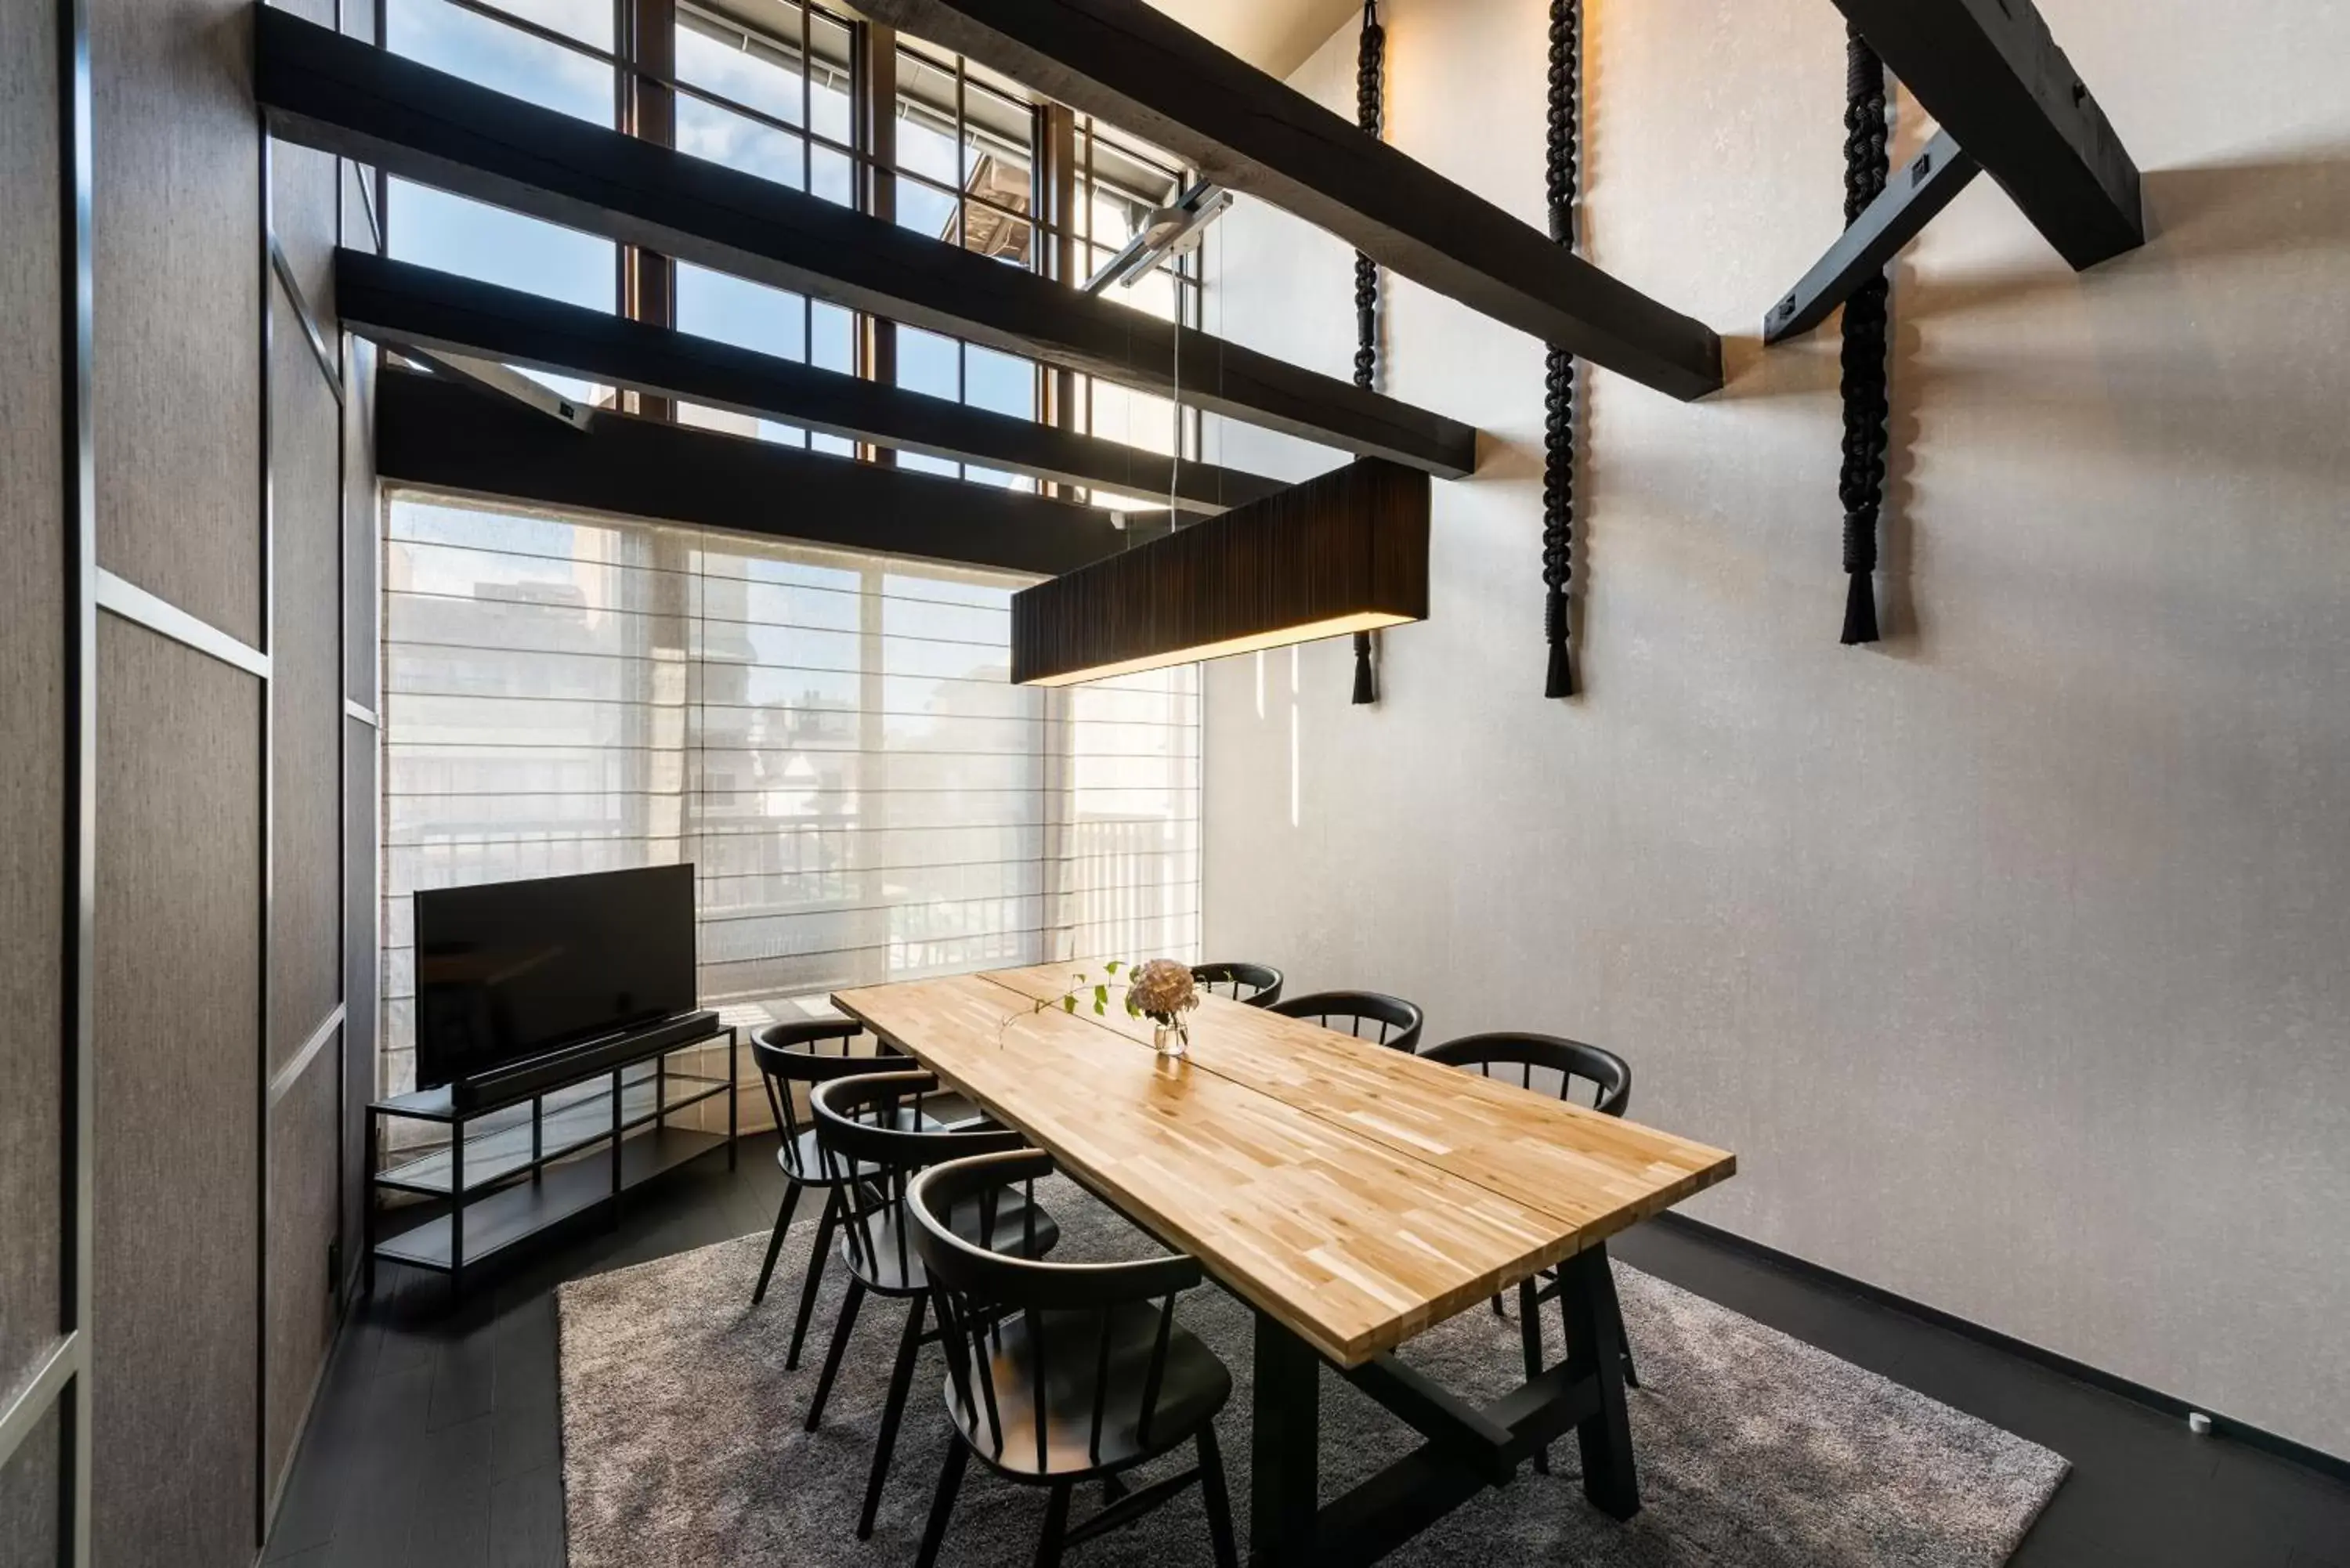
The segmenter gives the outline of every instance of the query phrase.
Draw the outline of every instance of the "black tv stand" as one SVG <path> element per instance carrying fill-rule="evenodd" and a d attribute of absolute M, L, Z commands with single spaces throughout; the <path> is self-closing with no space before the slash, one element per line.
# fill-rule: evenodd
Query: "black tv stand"
<path fill-rule="evenodd" d="M 384 1259 L 450 1275 L 452 1294 L 461 1293 L 469 1268 L 570 1218 L 601 1209 L 613 1220 L 624 1191 L 722 1147 L 732 1169 L 736 1158 L 739 1033 L 712 1012 L 697 1012 L 582 1043 L 457 1083 L 379 1100 L 369 1106 L 368 1163 L 371 1187 L 366 1209 L 368 1287 L 372 1291 L 376 1262 Z M 384 1165 L 384 1126 L 399 1119 L 441 1124 L 449 1129 L 447 1145 Z M 724 1038 L 727 1071 L 723 1080 L 672 1069 L 670 1054 Z M 723 1135 L 671 1124 L 678 1113 L 723 1096 L 727 1106 Z M 421 1217 L 406 1223 L 381 1211 L 384 1192 L 438 1200 L 413 1206 Z"/>

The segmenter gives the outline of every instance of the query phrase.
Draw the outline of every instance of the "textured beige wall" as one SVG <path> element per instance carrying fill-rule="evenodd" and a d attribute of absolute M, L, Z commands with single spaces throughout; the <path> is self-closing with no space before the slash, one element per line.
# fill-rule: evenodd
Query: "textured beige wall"
<path fill-rule="evenodd" d="M 1286 74 L 1309 56 L 1341 19 L 1360 10 L 1360 0 L 1148 0 L 1150 5 L 1226 49 L 1276 75 Z"/>
<path fill-rule="evenodd" d="M 1592 1038 L 1635 1061 L 1638 1116 L 1737 1148 L 1742 1175 L 1690 1211 L 1780 1248 L 2337 1453 L 2350 1453 L 2350 444 L 2342 440 L 2350 375 L 2350 5 L 2042 0 L 2051 23 L 2145 170 L 2155 242 L 2085 277 L 2069 273 L 1990 181 L 1979 182 L 1905 258 L 1897 282 L 1896 462 L 1880 594 L 1891 640 L 1843 650 L 1834 334 L 1761 356 L 1752 327 L 1840 223 L 1841 20 L 1822 0 L 1652 0 L 1591 7 L 1588 235 L 1603 265 L 1731 334 L 1731 389 L 1691 408 L 1603 374 L 1591 380 L 1579 582 L 1581 701 L 1541 701 L 1540 348 L 1407 283 L 1391 285 L 1389 389 L 1489 432 L 1480 476 L 1437 487 L 1433 620 L 1388 638 L 1380 707 L 1350 709 L 1344 644 L 1216 665 L 1208 686 L 1208 945 L 1288 966 L 1295 987 L 1373 983 L 1422 1001 L 1434 1038 L 1512 1024 Z M 1391 0 L 1391 135 L 1405 150 L 1532 220 L 1540 213 L 1544 13 L 1540 0 Z M 1214 325 L 1238 339 L 1343 374 L 1353 337 L 1345 249 L 1257 206 L 1220 229 Z M 1222 431 L 1223 461 L 1308 473 L 1328 461 L 1255 432 Z M 1350 26 L 1296 79 L 1334 106 L 1352 101 Z"/>

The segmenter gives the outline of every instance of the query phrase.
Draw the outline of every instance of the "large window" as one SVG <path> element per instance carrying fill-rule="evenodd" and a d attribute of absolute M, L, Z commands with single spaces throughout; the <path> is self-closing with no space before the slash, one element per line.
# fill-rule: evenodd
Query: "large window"
<path fill-rule="evenodd" d="M 771 31 L 753 31 L 712 11 L 681 4 L 675 23 L 676 145 L 681 150 L 846 204 L 855 204 L 851 32 L 847 23 L 816 8 L 780 3 L 771 7 Z"/>
<path fill-rule="evenodd" d="M 391 501 L 384 566 L 384 1089 L 412 1083 L 411 896 L 421 888 L 688 860 L 697 867 L 703 999 L 753 1023 L 838 987 L 918 974 L 1104 953 L 1194 956 L 1198 925 L 1199 722 L 1196 670 L 1187 669 L 1055 692 L 1007 683 L 1008 576 L 682 530 L 476 508 L 409 495 Z M 1057 122 L 1077 199 L 1064 231 L 1038 209 L 1049 114 L 1024 89 L 951 54 L 900 37 L 889 180 L 861 178 L 854 24 L 813 4 L 762 0 L 755 28 L 718 0 L 679 0 L 669 61 L 635 57 L 612 0 L 384 0 L 390 47 L 504 91 L 847 205 L 887 185 L 899 223 L 1009 266 L 1043 269 L 1066 244 L 1082 277 L 1186 183 L 1173 160 L 1086 119 Z M 1045 371 L 1025 358 L 906 327 L 886 330 L 838 306 L 694 265 L 629 256 L 609 241 L 397 180 L 387 190 L 389 247 L 393 255 L 608 311 L 666 308 L 678 328 L 848 375 L 880 375 L 888 340 L 900 386 L 1028 420 L 1047 417 L 1162 452 L 1198 440 L 1168 400 Z M 650 399 L 643 412 L 853 459 L 852 442 L 733 412 Z M 1112 296 L 1129 306 L 1197 324 L 1200 278 L 1190 258 Z M 904 465 L 1030 489 L 1033 480 L 904 453 Z M 588 404 L 619 402 L 611 389 L 540 376 Z"/>
<path fill-rule="evenodd" d="M 1189 667 L 1058 691 L 1012 686 L 1006 675 L 1007 599 L 1021 580 L 988 573 L 667 527 L 494 511 L 399 495 L 391 501 L 385 564 L 384 1087 L 412 1083 L 411 892 L 421 888 L 683 861 L 697 867 L 702 999 L 743 1023 L 795 1014 L 794 999 L 906 976 L 1103 954 L 1198 956 L 1200 731 L 1197 670 Z"/>
<path fill-rule="evenodd" d="M 1150 212 L 1179 198 L 1188 177 L 1163 153 L 1122 136 L 1089 118 L 1080 123 L 1075 138 L 1075 179 L 1081 273 L 1090 276 L 1140 233 Z M 1188 459 L 1200 452 L 1197 412 L 1188 410 L 1179 430 L 1173 400 L 1090 379 L 1082 381 L 1078 396 L 1080 428 L 1095 435 L 1166 454 L 1180 449 Z M 1112 286 L 1107 296 L 1159 317 L 1195 327 L 1201 322 L 1201 286 L 1198 250 L 1159 266 L 1129 286 Z"/>
<path fill-rule="evenodd" d="M 1036 111 L 1023 90 L 951 54 L 901 38 L 896 56 L 895 217 L 899 224 L 1011 266 L 1039 271 L 1045 263 L 1035 220 Z M 1028 359 L 902 326 L 896 331 L 897 382 L 909 389 L 1031 421 L 1039 415 L 1039 371 Z M 918 454 L 900 453 L 899 465 L 1004 486 L 1034 490 L 1033 479 Z"/>
<path fill-rule="evenodd" d="M 1076 120 L 1064 146 L 1076 200 L 1065 222 L 1043 213 L 1045 110 L 1027 89 L 951 52 L 901 36 L 892 57 L 896 102 L 886 182 L 858 178 L 875 154 L 857 143 L 856 25 L 817 5 L 770 0 L 754 26 L 712 1 L 679 0 L 666 60 L 647 61 L 622 49 L 612 0 L 384 0 L 390 47 L 507 93 L 618 129 L 632 124 L 632 89 L 653 91 L 667 110 L 634 126 L 694 155 L 850 206 L 885 182 L 898 223 L 1010 265 L 1039 271 L 1066 241 L 1078 278 L 1090 274 L 1138 233 L 1149 213 L 1180 195 L 1190 176 L 1167 154 L 1087 118 Z M 390 250 L 396 256 L 605 309 L 626 309 L 621 252 L 611 242 L 395 180 L 388 192 Z M 689 265 L 671 265 L 667 310 L 678 327 L 848 374 L 873 374 L 852 312 Z M 1046 372 L 1017 356 L 901 326 L 895 329 L 895 380 L 906 389 L 1029 420 L 1046 416 Z M 1179 421 L 1171 400 L 1070 375 L 1058 386 L 1057 414 L 1076 429 L 1156 452 L 1198 452 L 1197 416 Z M 1152 315 L 1198 325 L 1201 284 L 1195 254 L 1165 265 L 1110 297 Z M 691 423 L 853 458 L 853 443 L 689 403 L 659 411 Z M 902 466 L 1029 490 L 1033 479 L 918 454 L 899 453 Z M 611 389 L 530 371 L 588 404 L 612 405 Z M 1149 506 L 1154 498 L 1093 495 L 1101 504 Z"/>

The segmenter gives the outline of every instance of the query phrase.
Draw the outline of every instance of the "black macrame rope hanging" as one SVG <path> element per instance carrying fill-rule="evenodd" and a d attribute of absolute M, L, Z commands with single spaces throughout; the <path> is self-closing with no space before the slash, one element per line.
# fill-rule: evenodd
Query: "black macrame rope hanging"
<path fill-rule="evenodd" d="M 1357 64 L 1357 126 L 1376 138 L 1382 133 L 1384 31 L 1378 19 L 1377 0 L 1365 0 Z M 1375 387 L 1378 366 L 1378 265 L 1358 251 L 1355 266 L 1355 302 L 1357 322 L 1357 345 L 1354 367 L 1354 384 L 1367 390 Z M 1372 634 L 1360 630 L 1353 636 L 1354 670 L 1352 702 L 1357 705 L 1369 705 L 1377 701 Z"/>
<path fill-rule="evenodd" d="M 1552 345 L 1546 358 L 1543 566 L 1545 592 L 1544 622 L 1548 650 L 1544 697 L 1561 700 L 1574 695 L 1569 594 L 1573 564 L 1575 364 L 1572 353 Z M 1577 242 L 1575 207 L 1578 195 L 1581 63 L 1580 0 L 1553 0 L 1550 7 L 1546 164 L 1546 197 L 1550 234 L 1555 243 L 1572 249 Z"/>
<path fill-rule="evenodd" d="M 1839 494 L 1845 512 L 1843 550 L 1849 587 L 1841 642 L 1846 646 L 1877 642 L 1879 635 L 1873 583 L 1888 440 L 1887 355 L 1888 281 L 1882 271 L 1856 292 L 1844 307 L 1841 364 L 1844 434 Z M 1856 29 L 1848 28 L 1846 162 L 1846 219 L 1848 228 L 1886 188 L 1889 172 L 1887 109 L 1883 62 Z"/>

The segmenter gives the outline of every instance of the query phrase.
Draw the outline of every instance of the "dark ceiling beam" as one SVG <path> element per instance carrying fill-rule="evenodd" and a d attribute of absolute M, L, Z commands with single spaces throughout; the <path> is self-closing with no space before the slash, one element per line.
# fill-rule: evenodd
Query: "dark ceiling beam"
<path fill-rule="evenodd" d="M 1836 5 L 1916 99 L 2012 197 L 2071 265 L 2082 270 L 2145 244 L 2139 171 L 2030 0 L 1835 0 Z"/>
<path fill-rule="evenodd" d="M 671 256 L 1162 396 L 1172 391 L 1179 335 L 1182 400 L 1191 406 L 1348 452 L 1385 457 L 1443 478 L 1463 478 L 1476 464 L 1474 428 L 1116 304 L 800 192 L 517 99 L 341 35 L 271 5 L 255 9 L 255 91 L 270 131 L 282 139 L 377 165 L 389 172 Z"/>
<path fill-rule="evenodd" d="M 1121 532 L 1104 511 L 1044 497 L 605 410 L 597 411 L 584 434 L 519 403 L 437 377 L 387 367 L 378 379 L 377 467 L 383 480 L 463 496 L 712 528 L 743 534 L 1055 576 L 1166 533 L 1166 513 L 1139 515 Z"/>
<path fill-rule="evenodd" d="M 1516 217 L 1437 173 L 1139 0 L 859 0 L 859 10 L 1001 70 L 1033 88 L 1172 151 L 1214 183 L 1256 195 L 1319 226 L 1387 266 L 1491 317 L 1668 394 L 1688 400 L 1722 386 L 1720 339 L 1711 329 L 1601 271 Z"/>
<path fill-rule="evenodd" d="M 1773 344 L 1804 334 L 1819 326 L 1870 278 L 1879 275 L 1895 256 L 1974 179 L 1981 168 L 1945 130 L 1933 140 L 1843 234 L 1791 293 L 1773 308 L 1762 326 L 1765 343 Z"/>
<path fill-rule="evenodd" d="M 936 456 L 1065 483 L 1164 499 L 1170 485 L 1170 459 L 1135 447 L 1082 435 L 470 278 L 347 248 L 336 255 L 337 303 L 346 329 L 413 356 L 483 357 L 790 424 L 857 441 Z M 1187 462 L 1175 477 L 1180 505 L 1187 512 L 1217 513 L 1283 489 L 1281 482 L 1207 464 Z"/>

